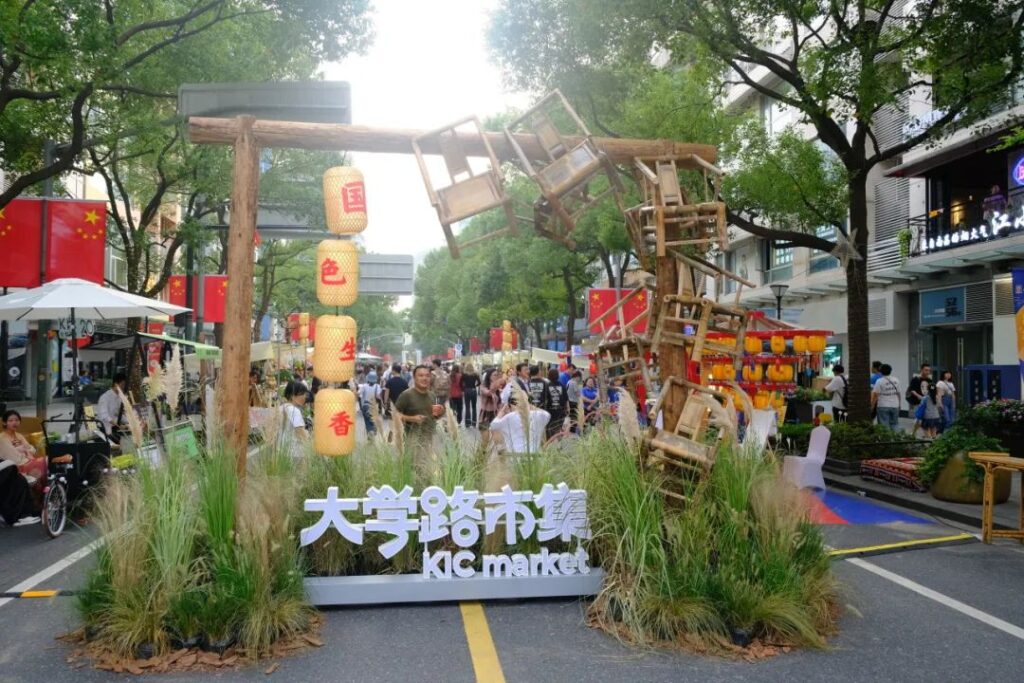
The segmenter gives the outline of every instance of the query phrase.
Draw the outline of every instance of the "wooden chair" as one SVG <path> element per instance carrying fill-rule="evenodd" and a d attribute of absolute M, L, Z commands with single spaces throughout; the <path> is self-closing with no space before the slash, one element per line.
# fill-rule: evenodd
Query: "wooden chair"
<path fill-rule="evenodd" d="M 508 143 L 515 153 L 522 169 L 540 188 L 542 196 L 535 204 L 535 227 L 542 234 L 574 248 L 575 244 L 570 236 L 575 227 L 576 220 L 586 209 L 607 196 L 613 196 L 621 212 L 625 210 L 621 199 L 623 189 L 613 166 L 604 153 L 598 150 L 586 126 L 559 90 L 554 90 L 505 128 Z M 533 134 L 543 153 L 543 158 L 531 159 L 516 139 L 516 134 Z M 596 194 L 591 194 L 590 182 L 602 173 L 607 177 L 608 187 Z M 565 133 L 557 122 L 571 125 L 575 130 Z"/>
<path fill-rule="evenodd" d="M 598 381 L 604 391 L 616 378 L 624 381 L 628 390 L 635 396 L 637 383 L 644 385 L 647 397 L 653 396 L 653 371 L 648 365 L 644 355 L 650 351 L 650 343 L 646 339 L 636 336 L 630 336 L 625 338 L 600 344 L 597 349 Z"/>
<path fill-rule="evenodd" d="M 506 235 L 517 235 L 517 220 L 512 205 L 512 198 L 506 191 L 499 172 L 499 162 L 479 120 L 475 116 L 464 119 L 416 137 L 412 145 L 430 200 L 438 214 L 452 258 L 459 258 L 460 248 L 465 248 L 482 241 Z M 451 224 L 482 213 L 501 206 L 505 214 L 505 227 L 459 244 L 456 240 Z M 423 147 L 429 145 L 438 149 L 444 161 L 448 177 L 448 184 L 435 185 L 424 158 Z M 486 148 L 489 165 L 486 169 L 474 170 L 465 149 L 464 140 L 475 138 Z"/>
<path fill-rule="evenodd" d="M 740 371 L 747 320 L 747 311 L 739 307 L 719 303 L 704 297 L 684 294 L 664 297 L 651 344 L 659 351 L 662 343 L 684 348 L 690 361 L 699 363 L 705 354 L 727 355 L 733 358 L 735 368 Z M 716 332 L 735 337 L 735 343 L 707 337 L 709 332 Z"/>

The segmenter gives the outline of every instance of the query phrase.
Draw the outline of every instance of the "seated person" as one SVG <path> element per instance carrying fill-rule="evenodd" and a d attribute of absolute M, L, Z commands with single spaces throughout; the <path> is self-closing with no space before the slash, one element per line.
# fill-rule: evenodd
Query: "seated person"
<path fill-rule="evenodd" d="M 118 390 L 123 393 L 126 389 L 127 377 L 125 373 L 120 372 L 114 375 L 111 388 L 101 395 L 96 406 L 96 417 L 102 425 L 105 432 L 112 443 L 119 444 L 122 434 L 121 426 L 124 422 L 124 406 L 119 395 Z"/>
<path fill-rule="evenodd" d="M 29 483 L 34 483 L 41 487 L 46 481 L 48 469 L 45 457 L 37 457 L 35 448 L 27 441 L 26 437 L 17 431 L 21 423 L 21 417 L 17 410 L 8 410 L 3 413 L 3 429 L 0 433 L 0 459 L 12 462 L 17 468 L 20 473 L 28 478 Z"/>
<path fill-rule="evenodd" d="M 19 526 L 37 523 L 41 520 L 35 514 L 35 508 L 29 484 L 25 478 L 11 461 L 0 460 L 0 516 L 7 525 L 14 526 Z"/>

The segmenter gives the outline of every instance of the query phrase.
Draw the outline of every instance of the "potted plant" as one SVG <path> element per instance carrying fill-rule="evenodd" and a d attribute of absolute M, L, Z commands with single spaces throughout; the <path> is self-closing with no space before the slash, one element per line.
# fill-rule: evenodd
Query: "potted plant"
<path fill-rule="evenodd" d="M 909 259 L 912 236 L 912 232 L 908 227 L 897 231 L 897 237 L 901 262 L 901 265 L 905 263 Z"/>
<path fill-rule="evenodd" d="M 939 500 L 958 503 L 982 504 L 984 472 L 982 467 L 966 456 L 971 451 L 1003 451 L 999 439 L 970 431 L 962 426 L 954 426 L 934 441 L 927 449 L 923 463 L 918 468 L 917 473 L 923 483 L 929 486 L 932 496 Z M 995 503 L 1003 503 L 1010 497 L 1011 472 L 997 471 L 995 477 Z"/>
<path fill-rule="evenodd" d="M 1004 450 L 1014 457 L 1024 457 L 1024 401 L 1007 399 L 982 402 L 961 412 L 958 416 L 955 424 L 970 432 L 989 435 L 996 438 Z"/>
<path fill-rule="evenodd" d="M 891 458 L 910 457 L 917 454 L 918 442 L 904 432 L 894 432 L 881 424 L 865 423 L 833 423 L 827 426 L 831 434 L 823 470 L 846 477 L 860 473 L 860 461 L 877 458 Z"/>

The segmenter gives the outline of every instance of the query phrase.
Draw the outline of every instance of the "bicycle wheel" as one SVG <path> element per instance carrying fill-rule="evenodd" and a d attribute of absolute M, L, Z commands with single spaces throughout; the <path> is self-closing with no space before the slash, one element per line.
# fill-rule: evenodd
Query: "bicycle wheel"
<path fill-rule="evenodd" d="M 54 482 L 48 489 L 44 497 L 42 515 L 42 524 L 48 535 L 52 538 L 58 537 L 64 530 L 67 518 L 67 495 L 65 485 L 60 482 Z"/>

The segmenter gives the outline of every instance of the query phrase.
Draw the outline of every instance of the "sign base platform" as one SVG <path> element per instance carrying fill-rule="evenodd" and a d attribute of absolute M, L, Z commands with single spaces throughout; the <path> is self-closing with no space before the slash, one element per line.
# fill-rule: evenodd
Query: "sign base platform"
<path fill-rule="evenodd" d="M 604 576 L 603 569 L 595 568 L 588 574 L 530 577 L 476 577 L 449 579 L 426 578 L 419 574 L 325 577 L 307 577 L 304 581 L 307 598 L 316 607 L 380 604 L 445 602 L 474 600 L 491 600 L 583 596 L 594 596 L 600 591 Z"/>

